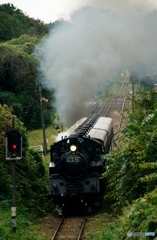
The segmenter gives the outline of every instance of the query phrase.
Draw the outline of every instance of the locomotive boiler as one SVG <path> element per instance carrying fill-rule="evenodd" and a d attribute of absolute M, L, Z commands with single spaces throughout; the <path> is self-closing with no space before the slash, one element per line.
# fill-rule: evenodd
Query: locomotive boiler
<path fill-rule="evenodd" d="M 50 183 L 50 194 L 61 215 L 65 213 L 67 209 L 73 206 L 77 207 L 80 206 L 87 211 L 87 212 L 91 210 L 92 206 L 96 201 L 97 197 L 103 193 L 104 188 L 104 184 L 103 179 L 100 178 L 102 174 L 105 170 L 106 165 L 105 156 L 109 151 L 112 143 L 113 135 L 113 127 L 112 118 L 102 117 L 98 115 L 92 115 L 86 118 L 83 118 L 76 122 L 72 127 L 68 129 L 66 133 L 51 146 L 50 150 L 50 154 L 51 158 L 49 167 Z"/>

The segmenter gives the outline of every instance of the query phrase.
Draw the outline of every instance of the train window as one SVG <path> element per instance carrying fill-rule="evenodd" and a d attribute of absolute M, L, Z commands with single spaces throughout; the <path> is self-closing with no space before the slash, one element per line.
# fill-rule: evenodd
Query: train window
<path fill-rule="evenodd" d="M 89 181 L 86 181 L 85 184 L 88 185 L 89 185 Z"/>

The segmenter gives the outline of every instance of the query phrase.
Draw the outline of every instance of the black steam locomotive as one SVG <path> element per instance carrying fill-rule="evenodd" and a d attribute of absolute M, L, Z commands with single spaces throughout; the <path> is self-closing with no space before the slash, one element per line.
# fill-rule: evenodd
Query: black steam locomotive
<path fill-rule="evenodd" d="M 52 197 L 56 206 L 58 207 L 58 212 L 60 215 L 65 214 L 66 211 L 73 206 L 82 206 L 80 208 L 90 212 L 92 204 L 94 204 L 98 196 L 102 194 L 104 189 L 103 180 L 99 178 L 105 170 L 105 154 L 109 153 L 113 137 L 113 129 L 112 118 L 102 117 L 98 115 L 93 115 L 86 118 L 81 119 L 74 124 L 63 136 L 52 145 L 50 149 L 51 161 L 49 166 L 50 182 L 50 197 Z"/>

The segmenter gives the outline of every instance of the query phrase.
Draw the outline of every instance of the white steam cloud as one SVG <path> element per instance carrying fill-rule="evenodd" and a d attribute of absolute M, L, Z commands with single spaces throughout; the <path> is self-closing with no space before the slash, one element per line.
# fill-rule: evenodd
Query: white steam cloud
<path fill-rule="evenodd" d="M 42 51 L 42 62 L 40 66 L 40 70 L 45 75 L 45 81 L 41 83 L 49 89 L 55 89 L 56 104 L 57 112 L 61 115 L 65 125 L 71 124 L 80 117 L 84 116 L 85 103 L 91 99 L 99 83 L 105 81 L 123 68 L 131 69 L 133 67 L 137 69 L 142 68 L 146 71 L 155 71 L 157 62 L 157 30 L 156 26 L 157 18 L 157 12 L 152 9 L 156 7 L 154 1 L 140 1 L 100 0 L 88 0 L 83 3 L 93 7 L 85 7 L 73 13 L 70 22 L 61 22 L 55 29 L 51 29 L 46 39 L 41 43 Z"/>

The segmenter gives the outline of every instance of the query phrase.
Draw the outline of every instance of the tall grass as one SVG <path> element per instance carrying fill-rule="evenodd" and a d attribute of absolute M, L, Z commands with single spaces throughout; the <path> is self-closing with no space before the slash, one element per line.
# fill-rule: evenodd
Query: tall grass
<path fill-rule="evenodd" d="M 32 220 L 32 216 L 29 215 L 28 210 L 29 209 L 19 208 L 17 206 L 17 218 L 16 216 L 17 223 L 16 232 L 13 231 L 14 228 L 11 227 L 11 215 L 10 210 L 7 206 L 7 208 L 2 208 L 4 207 L 0 206 L 0 240 L 44 240 L 45 238 L 45 232 L 44 234 L 37 223 L 36 223 Z"/>
<path fill-rule="evenodd" d="M 51 126 L 45 129 L 47 144 L 48 155 L 44 156 L 43 157 L 43 162 L 46 169 L 48 170 L 48 168 L 50 160 L 50 155 L 49 153 L 50 147 L 54 142 L 58 133 L 58 130 Z M 28 132 L 28 138 L 29 146 L 31 147 L 41 145 L 43 145 L 43 133 L 42 129 L 37 129 L 39 130 L 35 130 Z"/>
<path fill-rule="evenodd" d="M 32 146 L 43 145 L 43 133 L 42 129 L 37 129 L 39 130 L 35 130 L 28 133 L 28 138 L 30 148 Z M 54 127 L 49 127 L 45 130 L 47 142 L 47 149 L 49 149 L 51 145 L 54 141 L 58 133 L 58 129 L 57 131 Z"/>

